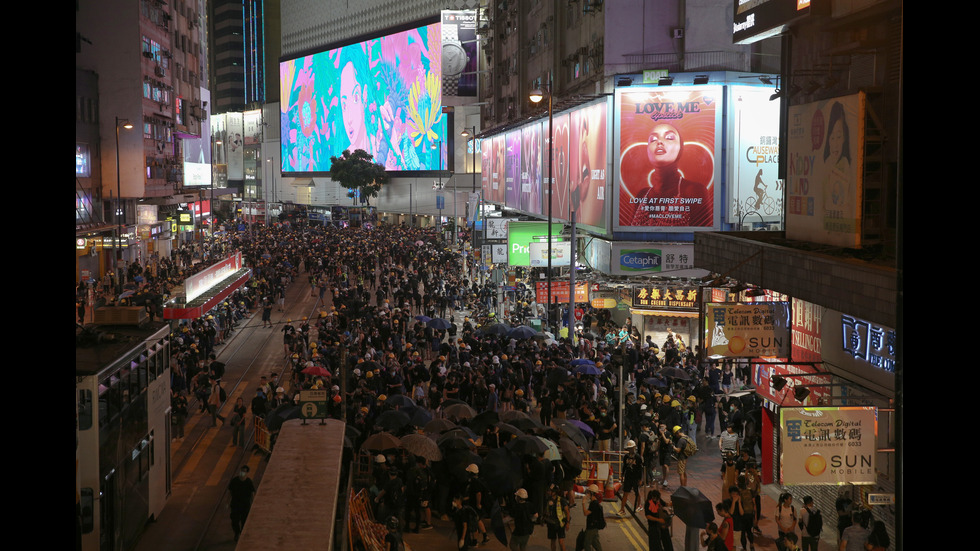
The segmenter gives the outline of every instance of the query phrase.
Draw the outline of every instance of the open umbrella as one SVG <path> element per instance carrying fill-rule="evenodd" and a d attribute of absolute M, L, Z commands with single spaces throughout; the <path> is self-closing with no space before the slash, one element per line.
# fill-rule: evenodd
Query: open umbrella
<path fill-rule="evenodd" d="M 519 418 L 517 419 L 513 419 L 510 424 L 526 433 L 538 429 L 543 428 L 540 422 L 535 419 L 531 418 Z"/>
<path fill-rule="evenodd" d="M 419 406 L 407 406 L 399 409 L 401 411 L 409 415 L 409 424 L 410 424 L 416 427 L 423 427 L 433 420 L 431 413 L 424 408 Z"/>
<path fill-rule="evenodd" d="M 575 445 L 573 441 L 566 437 L 564 437 L 559 440 L 559 448 L 561 452 L 563 460 L 571 467 L 580 473 L 583 465 L 583 456 L 581 450 Z"/>
<path fill-rule="evenodd" d="M 594 430 L 587 424 L 579 420 L 575 419 L 570 419 L 566 421 L 573 425 L 581 430 L 585 434 L 590 437 L 594 438 L 595 436 Z"/>
<path fill-rule="evenodd" d="M 542 454 L 546 452 L 548 448 L 541 440 L 533 436 L 526 435 L 520 436 L 507 443 L 506 448 L 518 455 L 533 455 Z"/>
<path fill-rule="evenodd" d="M 267 428 L 271 432 L 279 429 L 284 421 L 292 419 L 297 419 L 302 417 L 301 410 L 299 406 L 285 404 L 280 406 L 270 413 L 265 416 L 264 420 Z"/>
<path fill-rule="evenodd" d="M 601 374 L 601 370 L 594 365 L 583 364 L 576 367 L 574 371 L 579 374 L 582 374 L 592 376 L 596 376 Z"/>
<path fill-rule="evenodd" d="M 451 450 L 448 454 L 444 454 L 444 463 L 446 463 L 448 472 L 458 481 L 467 481 L 470 475 L 466 470 L 467 465 L 474 464 L 481 466 L 483 462 L 482 458 L 471 450 L 465 449 L 463 450 Z"/>
<path fill-rule="evenodd" d="M 666 381 L 660 378 L 656 377 L 651 377 L 644 380 L 644 383 L 648 385 L 653 386 L 660 388 L 666 388 L 668 385 Z"/>
<path fill-rule="evenodd" d="M 701 529 L 705 528 L 708 522 L 714 521 L 714 513 L 711 500 L 694 487 L 682 486 L 673 492 L 671 499 L 675 515 L 690 527 Z"/>
<path fill-rule="evenodd" d="M 405 426 L 409 424 L 410 418 L 408 413 L 396 410 L 389 410 L 380 414 L 375 421 L 375 425 L 389 432 L 396 432 Z"/>
<path fill-rule="evenodd" d="M 424 435 L 416 434 L 409 434 L 401 439 L 402 448 L 414 455 L 426 458 L 430 461 L 442 461 L 443 455 L 436 442 Z"/>
<path fill-rule="evenodd" d="M 440 330 L 445 330 L 452 326 L 452 322 L 442 318 L 435 318 L 428 322 L 427 321 L 427 326 L 433 329 Z"/>
<path fill-rule="evenodd" d="M 468 426 L 476 435 L 481 435 L 485 432 L 486 428 L 499 422 L 499 418 L 496 412 L 488 410 L 479 414 L 470 421 Z"/>
<path fill-rule="evenodd" d="M 471 407 L 464 403 L 459 404 L 454 404 L 443 409 L 444 414 L 451 419 L 473 419 L 476 415 L 476 411 Z"/>
<path fill-rule="evenodd" d="M 330 372 L 321 366 L 315 364 L 307 367 L 302 370 L 302 373 L 315 376 L 322 377 L 330 377 Z"/>
<path fill-rule="evenodd" d="M 515 454 L 505 447 L 490 449 L 480 469 L 480 478 L 495 495 L 508 495 L 520 487 L 522 480 L 522 468 L 520 455 Z"/>
<path fill-rule="evenodd" d="M 547 448 L 542 456 L 549 461 L 559 461 L 562 457 L 558 445 L 551 440 L 540 436 L 534 436 L 548 447 Z"/>
<path fill-rule="evenodd" d="M 369 450 L 380 451 L 398 448 L 401 446 L 401 440 L 387 432 L 379 432 L 368 437 L 361 446 L 361 450 Z"/>
<path fill-rule="evenodd" d="M 465 426 L 457 426 L 443 433 L 442 436 L 455 436 L 463 438 L 470 440 L 476 440 L 478 437 L 474 431 L 469 428 Z"/>
<path fill-rule="evenodd" d="M 507 324 L 503 323 L 495 323 L 480 329 L 484 334 L 488 334 L 502 336 L 507 334 L 511 329 Z"/>
<path fill-rule="evenodd" d="M 456 427 L 457 425 L 449 420 L 439 418 L 441 419 L 434 419 L 428 423 L 425 424 L 423 430 L 427 433 L 433 433 L 437 434 Z"/>
<path fill-rule="evenodd" d="M 506 530 L 502 511 L 498 502 L 494 501 L 491 511 L 491 522 L 490 526 L 495 536 L 505 547 L 508 546 Z"/>
<path fill-rule="evenodd" d="M 582 429 L 566 420 L 553 420 L 553 424 L 566 434 L 571 441 L 585 449 L 589 449 L 589 441 Z"/>
<path fill-rule="evenodd" d="M 529 419 L 530 417 L 525 413 L 521 411 L 517 410 L 510 410 L 500 415 L 500 421 L 509 422 L 520 419 Z"/>
<path fill-rule="evenodd" d="M 660 372 L 661 375 L 678 379 L 685 380 L 691 380 L 690 374 L 686 371 L 680 368 L 674 367 L 665 367 Z"/>
<path fill-rule="evenodd" d="M 509 434 L 516 436 L 523 436 L 526 434 L 524 432 L 510 424 L 503 422 L 498 422 L 493 426 L 496 426 L 500 433 Z"/>
<path fill-rule="evenodd" d="M 588 365 L 595 365 L 595 362 L 593 360 L 586 358 L 578 358 L 571 361 L 570 364 L 571 366 Z"/>
<path fill-rule="evenodd" d="M 508 337 L 514 339 L 527 339 L 535 336 L 538 332 L 534 329 L 528 326 L 524 325 L 511 329 L 507 334 Z"/>
<path fill-rule="evenodd" d="M 415 319 L 421 322 L 426 323 L 430 322 L 433 318 L 423 315 L 417 315 L 419 316 L 415 316 Z"/>
<path fill-rule="evenodd" d="M 396 394 L 388 397 L 385 403 L 397 407 L 417 406 L 416 404 L 410 397 L 403 394 Z"/>

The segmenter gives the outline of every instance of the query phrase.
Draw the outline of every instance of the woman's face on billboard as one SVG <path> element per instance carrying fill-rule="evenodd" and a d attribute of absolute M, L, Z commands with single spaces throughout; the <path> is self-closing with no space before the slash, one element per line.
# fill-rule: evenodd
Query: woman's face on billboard
<path fill-rule="evenodd" d="M 648 157 L 651 163 L 657 167 L 669 165 L 675 163 L 678 159 L 681 149 L 681 139 L 679 133 L 676 128 L 668 124 L 657 124 L 651 131 L 648 137 Z"/>
<path fill-rule="evenodd" d="M 357 77 L 352 63 L 348 63 L 343 69 L 341 77 L 341 105 L 345 129 L 347 135 L 352 145 L 363 145 L 365 130 L 363 99 L 361 86 L 357 81 Z"/>

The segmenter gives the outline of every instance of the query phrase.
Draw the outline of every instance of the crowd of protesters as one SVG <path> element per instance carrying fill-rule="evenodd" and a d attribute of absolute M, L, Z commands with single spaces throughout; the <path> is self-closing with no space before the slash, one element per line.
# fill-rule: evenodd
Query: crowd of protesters
<path fill-rule="evenodd" d="M 175 415 L 186 420 L 189 394 L 196 396 L 199 409 L 219 424 L 223 367 L 213 351 L 247 317 L 260 314 L 263 326 L 282 333 L 284 372 L 264 377 L 251 402 L 236 404 L 229 423 L 237 431 L 249 414 L 260 417 L 294 401 L 300 389 L 327 389 L 329 415 L 347 421 L 354 450 L 370 451 L 373 469 L 370 485 L 379 517 L 394 531 L 430 528 L 433 513 L 455 520 L 461 550 L 484 543 L 504 510 L 514 522 L 518 548 L 536 524 L 546 524 L 553 551 L 563 544 L 571 510 L 580 499 L 587 521 L 586 542 L 597 547 L 600 524 L 591 514 L 603 495 L 593 486 L 574 493 L 572 482 L 581 472 L 581 462 L 546 459 L 542 450 L 517 450 L 513 445 L 524 434 L 536 434 L 558 445 L 576 431 L 576 445 L 587 450 L 624 450 L 622 514 L 628 502 L 650 522 L 650 549 L 669 548 L 669 531 L 662 527 L 668 506 L 658 490 L 686 483 L 686 459 L 696 452 L 697 431 L 718 439 L 720 450 L 733 452 L 720 468 L 732 481 L 726 498 L 718 507 L 722 519 L 739 516 L 743 545 L 751 545 L 758 526 L 760 483 L 754 457 L 759 449 L 760 405 L 752 392 L 734 398 L 730 393 L 749 377 L 740 366 L 700 363 L 681 335 L 670 332 L 662 344 L 644 339 L 628 319 L 620 326 L 606 310 L 586 309 L 574 343 L 566 338 L 519 337 L 488 330 L 493 317 L 476 320 L 475 312 L 493 310 L 497 296 L 492 285 L 472 280 L 462 252 L 452 249 L 435 229 L 382 225 L 371 229 L 279 226 L 258 232 L 230 234 L 207 252 L 241 251 L 245 264 L 253 269 L 252 281 L 207 317 L 179 325 L 172 365 Z M 446 421 L 438 436 L 441 458 L 433 461 L 399 448 L 363 447 L 370 437 L 384 431 L 397 438 L 432 431 L 425 425 L 440 419 Z M 155 276 L 147 275 L 137 294 L 166 295 L 167 285 L 191 272 L 192 249 L 158 264 Z M 312 316 L 272 323 L 271 309 L 285 310 L 286 290 L 294 281 L 309 288 Z M 512 461 L 517 476 L 503 483 L 485 468 Z M 724 521 L 705 542 L 734 537 Z M 394 411 L 404 412 L 408 422 L 390 422 Z M 528 302 L 516 302 L 513 309 L 530 313 Z M 451 409 L 460 403 L 471 407 L 472 413 Z M 450 323 L 441 329 L 432 319 L 444 319 Z M 526 422 L 501 423 L 505 417 Z M 240 433 L 232 444 L 245 444 Z"/>

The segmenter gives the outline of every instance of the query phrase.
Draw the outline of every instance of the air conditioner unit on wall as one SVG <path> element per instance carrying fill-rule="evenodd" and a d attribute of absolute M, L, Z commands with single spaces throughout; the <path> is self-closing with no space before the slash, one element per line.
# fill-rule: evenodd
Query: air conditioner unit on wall
<path fill-rule="evenodd" d="M 672 31 L 672 35 L 674 39 L 683 39 L 684 37 L 684 28 L 673 28 Z"/>

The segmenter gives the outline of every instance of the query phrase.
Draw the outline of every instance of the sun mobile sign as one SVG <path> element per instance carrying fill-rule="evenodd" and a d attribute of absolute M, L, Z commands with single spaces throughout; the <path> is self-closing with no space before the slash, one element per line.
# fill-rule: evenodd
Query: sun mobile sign
<path fill-rule="evenodd" d="M 877 445 L 877 410 L 872 407 L 827 407 L 823 408 L 780 408 L 781 462 L 781 480 L 784 485 L 841 484 L 874 484 L 876 480 L 875 462 Z"/>

